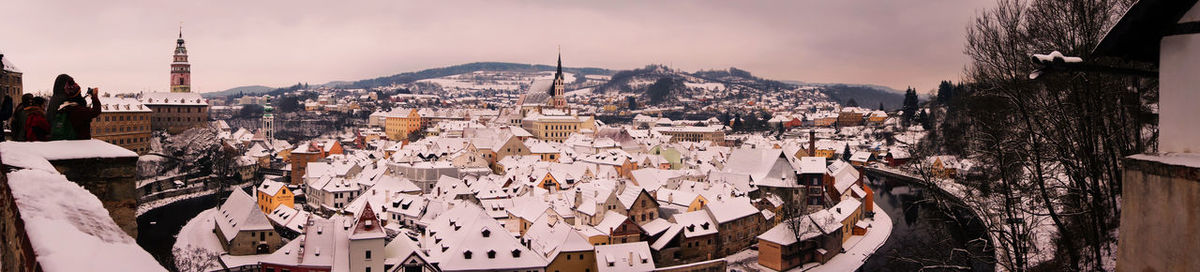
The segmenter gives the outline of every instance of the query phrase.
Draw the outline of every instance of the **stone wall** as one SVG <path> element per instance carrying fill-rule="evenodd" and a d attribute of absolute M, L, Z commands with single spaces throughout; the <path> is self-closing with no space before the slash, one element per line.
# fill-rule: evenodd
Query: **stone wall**
<path fill-rule="evenodd" d="M 132 237 L 137 237 L 137 227 L 136 214 L 138 195 L 136 191 L 136 177 L 137 157 L 119 157 L 117 158 L 94 158 L 55 160 L 50 161 L 57 171 L 67 177 L 67 179 L 80 185 L 99 198 L 115 222 L 128 234 Z"/>
<path fill-rule="evenodd" d="M 1135 155 L 1126 159 L 1122 188 L 1122 208 L 1117 257 L 1117 271 L 1180 271 L 1200 268 L 1200 260 L 1195 255 L 1200 249 L 1200 166 L 1200 157 Z"/>
<path fill-rule="evenodd" d="M 0 271 L 36 271 L 40 269 L 38 264 L 28 236 L 25 231 L 25 225 L 8 185 L 6 175 L 0 174 L 0 221 L 0 259 Z M 2 169 L 5 173 L 10 169 Z"/>

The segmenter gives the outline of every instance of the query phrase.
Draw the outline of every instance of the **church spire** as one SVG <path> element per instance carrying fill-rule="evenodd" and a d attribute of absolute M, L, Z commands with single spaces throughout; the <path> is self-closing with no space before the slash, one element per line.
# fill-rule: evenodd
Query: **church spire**
<path fill-rule="evenodd" d="M 555 77 L 558 78 L 562 78 L 562 69 L 561 50 L 561 46 L 559 46 L 558 54 L 557 71 Z"/>

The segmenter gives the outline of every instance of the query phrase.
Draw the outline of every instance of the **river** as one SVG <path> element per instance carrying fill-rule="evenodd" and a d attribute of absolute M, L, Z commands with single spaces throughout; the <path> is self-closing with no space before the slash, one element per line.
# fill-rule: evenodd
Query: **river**
<path fill-rule="evenodd" d="M 964 208 L 957 206 L 948 211 L 925 200 L 936 192 L 908 185 L 903 181 L 868 175 L 874 192 L 877 209 L 885 211 L 892 219 L 894 226 L 890 237 L 862 267 L 859 271 L 916 271 L 924 267 L 935 266 L 939 269 L 926 269 L 936 271 L 995 271 L 994 251 L 985 228 L 975 215 Z"/>
<path fill-rule="evenodd" d="M 138 224 L 138 236 L 136 240 L 139 245 L 153 256 L 161 264 L 173 272 L 175 267 L 172 251 L 178 233 L 187 222 L 205 210 L 218 206 L 218 194 L 209 194 L 192 198 L 177 201 L 148 211 L 137 218 Z M 246 187 L 241 189 L 248 190 Z"/>

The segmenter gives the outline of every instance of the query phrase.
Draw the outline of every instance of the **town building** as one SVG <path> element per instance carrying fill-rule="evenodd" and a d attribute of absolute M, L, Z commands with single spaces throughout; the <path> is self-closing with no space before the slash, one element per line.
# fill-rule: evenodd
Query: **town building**
<path fill-rule="evenodd" d="M 298 185 L 303 184 L 307 169 L 309 163 L 318 161 L 332 154 L 342 154 L 344 150 L 339 141 L 329 140 L 327 141 L 314 141 L 304 144 L 299 144 L 296 148 L 289 152 L 288 159 L 292 167 L 290 183 L 293 185 Z"/>
<path fill-rule="evenodd" d="M 135 99 L 106 96 L 98 98 L 101 104 L 101 113 L 91 122 L 92 137 L 130 150 L 142 155 L 150 151 L 151 124 L 152 110 Z"/>
<path fill-rule="evenodd" d="M 384 126 L 387 137 L 392 140 L 399 141 L 403 141 L 408 139 L 410 133 L 421 130 L 423 126 L 422 119 L 417 109 L 413 108 L 411 109 L 405 109 L 395 110 L 386 114 Z"/>
<path fill-rule="evenodd" d="M 759 210 L 750 203 L 750 199 L 745 197 L 738 197 L 724 200 L 713 200 L 705 209 L 716 224 L 719 235 L 718 240 L 718 247 L 716 251 L 718 256 L 725 256 L 733 254 L 745 249 L 756 242 L 755 237 L 762 232 L 762 227 L 764 219 Z"/>
<path fill-rule="evenodd" d="M 261 184 L 256 187 L 257 203 L 259 208 L 265 213 L 269 213 L 275 210 L 279 206 L 286 206 L 294 209 L 294 193 L 288 188 L 286 183 L 270 180 L 264 180 Z"/>
<path fill-rule="evenodd" d="M 15 103 L 19 103 L 19 99 L 23 94 L 23 85 L 22 81 L 23 73 L 0 51 L 0 99 L 4 95 L 11 96 Z"/>
<path fill-rule="evenodd" d="M 282 246 L 282 237 L 276 233 L 266 214 L 257 208 L 255 199 L 240 189 L 232 190 L 232 191 L 224 203 L 217 208 L 217 213 L 213 215 L 215 223 L 213 232 L 217 235 L 223 249 L 231 255 L 247 255 L 271 253 Z"/>
<path fill-rule="evenodd" d="M 724 131 L 724 126 L 718 125 L 713 125 L 709 126 L 692 126 L 670 127 L 658 127 L 652 128 L 653 131 L 671 137 L 671 142 L 696 142 L 707 141 L 718 144 L 724 143 L 725 134 Z"/>

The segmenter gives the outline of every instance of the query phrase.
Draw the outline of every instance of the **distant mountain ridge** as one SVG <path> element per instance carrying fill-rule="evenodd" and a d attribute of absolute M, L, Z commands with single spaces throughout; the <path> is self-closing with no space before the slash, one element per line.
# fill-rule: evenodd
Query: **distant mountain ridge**
<path fill-rule="evenodd" d="M 276 89 L 276 88 L 266 86 L 258 85 L 252 85 L 248 86 L 242 86 L 229 89 L 223 91 L 215 92 L 201 93 L 201 96 L 206 98 L 228 96 L 238 94 L 257 94 L 266 93 Z"/>
<path fill-rule="evenodd" d="M 366 88 L 399 84 L 411 83 L 419 80 L 443 77 L 448 76 L 479 71 L 552 71 L 556 70 L 556 66 L 537 64 L 526 64 L 499 62 L 477 62 L 472 63 L 422 70 L 414 72 L 409 72 L 351 82 L 346 86 L 356 88 Z M 563 71 L 583 75 L 610 75 L 615 72 L 608 69 L 588 67 L 563 67 Z"/>
<path fill-rule="evenodd" d="M 668 77 L 676 79 L 666 92 L 675 93 L 685 88 L 685 83 L 698 82 L 711 82 L 771 92 L 809 86 L 818 87 L 833 100 L 843 104 L 853 99 L 862 107 L 876 109 L 881 102 L 889 110 L 898 109 L 903 101 L 903 92 L 889 87 L 869 84 L 823 83 L 814 83 L 791 80 L 774 80 L 756 77 L 747 71 L 734 68 L 719 70 L 703 70 L 690 73 L 676 70 L 660 65 L 648 65 L 643 68 L 621 71 L 591 67 L 563 67 L 564 72 L 573 73 L 577 76 L 590 75 L 599 75 L 612 76 L 610 81 L 594 88 L 598 91 L 638 92 L 645 91 L 644 86 L 631 86 L 631 80 L 642 80 Z M 368 88 L 413 83 L 420 80 L 437 78 L 480 71 L 518 71 L 530 72 L 553 71 L 557 68 L 553 65 L 498 62 L 475 62 L 470 63 L 422 70 L 354 81 L 333 81 L 317 86 L 353 88 Z M 201 94 L 206 97 L 216 97 L 243 94 L 258 94 L 276 92 L 287 92 L 295 87 L 274 88 L 255 85 L 238 87 L 223 91 Z"/>

